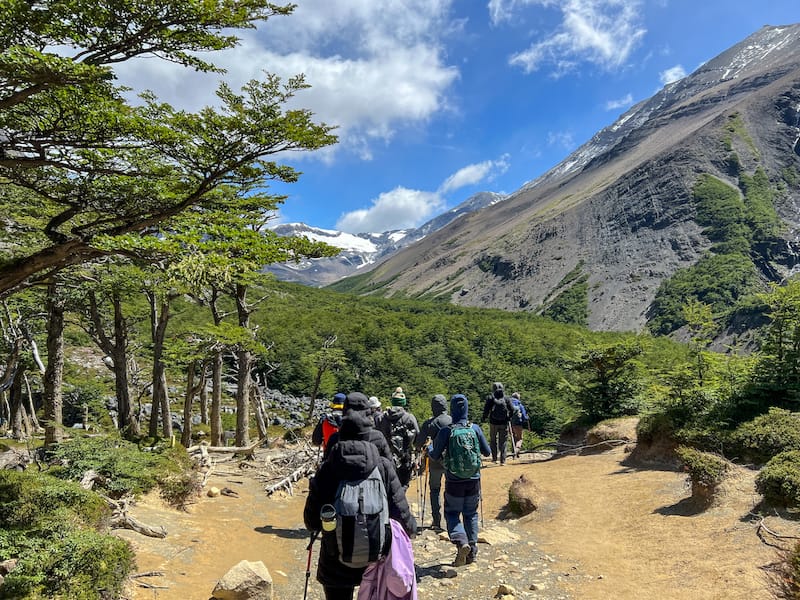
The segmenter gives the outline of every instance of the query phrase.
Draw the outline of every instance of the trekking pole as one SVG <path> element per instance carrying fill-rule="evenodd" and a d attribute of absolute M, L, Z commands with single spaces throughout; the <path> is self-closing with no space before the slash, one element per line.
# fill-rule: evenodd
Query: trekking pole
<path fill-rule="evenodd" d="M 424 521 L 426 504 L 426 500 L 428 489 L 428 459 L 427 452 L 424 452 L 423 455 L 424 467 L 422 481 L 423 479 L 422 503 L 422 507 L 420 527 L 424 527 Z"/>
<path fill-rule="evenodd" d="M 319 533 L 320 532 L 316 530 L 311 532 L 311 535 L 309 543 L 307 547 L 308 552 L 307 563 L 307 567 L 305 577 L 305 583 L 303 600 L 307 599 L 308 586 L 311 572 L 311 561 L 313 544 L 316 538 Z"/>

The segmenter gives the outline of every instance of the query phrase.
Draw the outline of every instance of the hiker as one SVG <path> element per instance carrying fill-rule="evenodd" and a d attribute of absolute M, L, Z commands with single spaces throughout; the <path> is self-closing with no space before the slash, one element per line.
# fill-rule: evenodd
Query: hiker
<path fill-rule="evenodd" d="M 522 447 L 523 437 L 523 427 L 529 427 L 529 418 L 526 409 L 521 401 L 519 392 L 513 392 L 511 399 L 512 410 L 511 423 L 513 442 L 515 450 L 514 454 L 518 455 Z"/>
<path fill-rule="evenodd" d="M 506 458 L 506 444 L 511 416 L 514 411 L 510 401 L 504 394 L 503 384 L 495 381 L 492 385 L 492 394 L 487 398 L 483 411 L 481 422 L 485 422 L 488 416 L 490 427 L 490 435 L 489 442 L 493 464 L 497 462 L 499 449 L 500 464 L 504 466 Z"/>
<path fill-rule="evenodd" d="M 312 433 L 312 444 L 322 448 L 324 453 L 330 436 L 337 431 L 341 425 L 343 404 L 346 397 L 344 393 L 339 392 L 335 394 L 330 406 L 330 412 L 326 414 L 320 419 Z"/>
<path fill-rule="evenodd" d="M 365 411 L 349 410 L 343 418 L 338 441 L 309 484 L 309 491 L 304 510 L 304 525 L 311 531 L 322 531 L 321 546 L 317 568 L 316 578 L 323 586 L 326 600 L 352 600 L 355 587 L 359 585 L 366 566 L 388 552 L 391 536 L 389 517 L 398 521 L 410 538 L 416 535 L 417 526 L 406 499 L 404 490 L 390 461 L 380 456 L 375 445 L 362 438 L 371 426 Z M 342 510 L 323 526 L 320 510 L 342 505 L 346 500 L 339 490 L 353 489 L 352 484 L 368 481 L 373 482 L 380 481 L 381 496 L 377 500 L 386 502 L 377 515 L 366 515 L 368 527 L 354 527 L 354 523 L 364 515 L 345 516 Z M 369 562 L 360 566 L 353 566 L 357 548 L 362 549 L 369 549 Z M 376 499 L 367 497 L 369 493 L 364 493 L 356 508 L 376 504 Z M 361 402 L 351 394 L 351 405 Z M 348 553 L 352 553 L 352 561 Z"/>
<path fill-rule="evenodd" d="M 435 394 L 431 401 L 431 407 L 432 417 L 424 421 L 413 444 L 418 451 L 425 450 L 421 460 L 427 460 L 427 465 L 429 480 L 430 502 L 432 517 L 432 527 L 436 530 L 441 530 L 441 504 L 440 497 L 444 467 L 440 460 L 435 460 L 427 455 L 427 445 L 436 439 L 440 429 L 449 427 L 453 421 L 447 411 L 447 400 L 443 394 Z M 423 471 L 426 465 L 422 463 L 421 467 Z M 421 528 L 425 523 L 420 523 Z"/>
<path fill-rule="evenodd" d="M 429 457 L 436 460 L 441 459 L 445 467 L 444 515 L 450 541 L 458 547 L 453 565 L 457 567 L 474 562 L 477 556 L 478 524 L 478 510 L 481 493 L 480 471 L 481 461 L 480 455 L 490 456 L 490 447 L 479 425 L 468 423 L 468 399 L 462 394 L 457 394 L 451 397 L 450 408 L 452 424 L 440 430 L 432 444 L 428 448 Z"/>
<path fill-rule="evenodd" d="M 406 410 L 407 400 L 401 387 L 397 387 L 391 397 L 392 406 L 385 411 L 381 424 L 381 429 L 387 440 L 393 456 L 396 471 L 403 487 L 407 488 L 411 478 L 413 467 L 413 460 L 412 456 L 413 442 L 419 432 L 419 427 L 415 416 Z"/>
<path fill-rule="evenodd" d="M 378 397 L 374 396 L 369 396 L 368 402 L 376 429 L 381 430 L 381 422 L 384 416 L 384 412 L 380 401 Z"/>
<path fill-rule="evenodd" d="M 354 439 L 363 439 L 374 444 L 382 457 L 392 460 L 392 454 L 385 436 L 374 427 L 373 417 L 368 398 L 361 392 L 352 392 L 346 396 L 343 406 L 343 416 L 350 415 L 353 420 L 363 421 L 363 427 Z M 333 447 L 341 438 L 341 429 L 332 434 L 328 441 L 326 448 L 323 454 L 323 460 L 327 459 Z"/>

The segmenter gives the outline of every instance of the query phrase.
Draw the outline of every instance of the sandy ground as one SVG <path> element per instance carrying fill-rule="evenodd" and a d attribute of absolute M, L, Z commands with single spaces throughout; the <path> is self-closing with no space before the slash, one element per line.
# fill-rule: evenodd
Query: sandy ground
<path fill-rule="evenodd" d="M 741 469 L 727 482 L 719 503 L 701 512 L 689 501 L 685 475 L 668 470 L 638 469 L 625 466 L 626 453 L 620 448 L 605 453 L 540 461 L 524 457 L 502 467 L 489 465 L 483 470 L 484 518 L 491 524 L 502 518 L 510 483 L 523 473 L 536 484 L 542 501 L 539 510 L 527 518 L 500 522 L 521 537 L 519 541 L 495 554 L 482 554 L 474 568 L 449 581 L 427 587 L 420 599 L 484 598 L 474 592 L 489 571 L 506 561 L 523 571 L 544 557 L 553 562 L 551 576 L 554 585 L 543 591 L 518 590 L 517 598 L 606 600 L 713 600 L 765 600 L 771 598 L 763 568 L 776 560 L 776 550 L 759 539 L 754 522 L 746 516 L 758 501 L 753 486 L 754 473 Z M 252 469 L 239 470 L 235 462 L 222 465 L 208 484 L 237 490 L 239 497 L 202 498 L 185 513 L 166 508 L 155 498 L 146 498 L 133 511 L 134 516 L 151 525 L 163 524 L 170 533 L 165 539 L 150 539 L 125 530 L 118 533 L 132 542 L 137 553 L 138 572 L 161 571 L 163 576 L 141 577 L 129 588 L 130 600 L 206 600 L 221 577 L 240 560 L 263 561 L 273 576 L 276 599 L 302 598 L 305 579 L 308 535 L 301 522 L 307 484 L 299 483 L 294 495 L 266 497 L 262 484 L 251 476 Z M 799 524 L 770 516 L 768 528 L 786 535 L 800 535 Z M 322 597 L 318 586 L 313 580 L 313 565 L 309 599 Z M 415 508 L 417 493 L 413 481 L 407 496 Z M 431 544 L 421 535 L 414 544 Z"/>

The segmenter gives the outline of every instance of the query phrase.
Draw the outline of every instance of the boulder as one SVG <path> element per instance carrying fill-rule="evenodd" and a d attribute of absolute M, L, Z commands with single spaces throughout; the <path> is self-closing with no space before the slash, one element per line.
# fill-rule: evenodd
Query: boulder
<path fill-rule="evenodd" d="M 212 592 L 212 598 L 218 600 L 273 600 L 272 578 L 264 563 L 260 561 L 254 562 L 243 560 L 228 571 L 218 583 Z"/>
<path fill-rule="evenodd" d="M 531 513 L 537 509 L 540 503 L 538 499 L 540 495 L 539 491 L 531 480 L 524 474 L 515 479 L 512 483 L 509 490 L 508 510 L 516 515 L 523 516 Z"/>

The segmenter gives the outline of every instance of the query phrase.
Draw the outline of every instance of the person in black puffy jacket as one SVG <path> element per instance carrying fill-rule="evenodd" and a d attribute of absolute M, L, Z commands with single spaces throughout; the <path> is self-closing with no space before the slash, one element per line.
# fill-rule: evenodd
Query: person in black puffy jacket
<path fill-rule="evenodd" d="M 371 425 L 371 417 L 364 411 L 349 411 L 345 413 L 339 433 L 339 441 L 331 448 L 328 456 L 310 482 L 309 491 L 304 510 L 305 527 L 311 531 L 321 531 L 320 509 L 326 504 L 333 504 L 340 482 L 366 478 L 377 465 L 386 489 L 390 517 L 398 521 L 412 538 L 416 535 L 417 525 L 408 505 L 403 488 L 391 461 L 379 455 L 377 448 L 364 438 Z M 316 577 L 323 587 L 326 600 L 352 600 L 355 588 L 359 585 L 365 568 L 350 568 L 339 561 L 336 533 L 323 531 Z"/>

